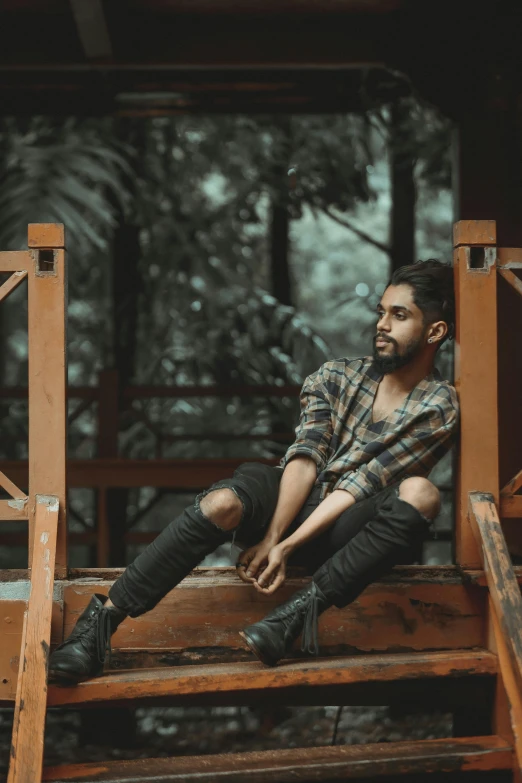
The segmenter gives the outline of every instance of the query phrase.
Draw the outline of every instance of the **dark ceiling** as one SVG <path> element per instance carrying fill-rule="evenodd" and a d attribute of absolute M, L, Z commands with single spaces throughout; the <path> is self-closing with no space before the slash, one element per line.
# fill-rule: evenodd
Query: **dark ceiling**
<path fill-rule="evenodd" d="M 481 4 L 465 0 L 243 0 L 15 0 L 0 0 L 0 105 L 2 114 L 161 114 L 191 111 L 318 112 L 355 110 L 387 101 L 414 88 L 453 117 L 500 99 L 518 83 L 522 60 L 517 32 L 522 28 L 522 4 L 499 1 Z"/>

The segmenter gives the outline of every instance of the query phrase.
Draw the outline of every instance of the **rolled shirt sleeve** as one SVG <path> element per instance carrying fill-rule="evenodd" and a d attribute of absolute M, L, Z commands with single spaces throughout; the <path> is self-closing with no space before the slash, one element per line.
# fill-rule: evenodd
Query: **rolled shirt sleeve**
<path fill-rule="evenodd" d="M 330 403 L 324 387 L 322 375 L 322 368 L 316 372 L 307 377 L 303 385 L 300 398 L 301 410 L 300 421 L 295 431 L 296 435 L 295 441 L 286 453 L 280 464 L 284 468 L 295 457 L 302 456 L 310 458 L 316 463 L 319 473 L 325 466 L 328 460 L 329 446 L 332 434 L 332 413 Z"/>
<path fill-rule="evenodd" d="M 447 405 L 439 404 L 431 407 L 412 423 L 410 428 L 377 455 L 359 468 L 340 478 L 334 488 L 350 492 L 358 501 L 373 495 L 400 478 L 417 475 L 426 476 L 436 464 L 452 446 L 458 422 L 458 410 L 449 397 Z"/>

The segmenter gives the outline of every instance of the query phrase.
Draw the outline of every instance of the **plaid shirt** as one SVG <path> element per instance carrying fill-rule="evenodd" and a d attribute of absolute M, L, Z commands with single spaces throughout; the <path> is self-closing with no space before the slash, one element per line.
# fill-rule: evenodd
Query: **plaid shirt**
<path fill-rule="evenodd" d="M 321 486 L 321 500 L 337 488 L 348 491 L 359 501 L 376 493 L 400 478 L 415 475 L 426 476 L 437 462 L 451 447 L 458 420 L 458 404 L 454 388 L 435 370 L 414 388 L 400 407 L 378 422 L 372 422 L 372 407 L 381 377 L 373 366 L 371 357 L 361 359 L 329 361 L 305 380 L 301 394 L 301 415 L 294 442 L 281 462 L 283 468 L 296 456 L 307 456 L 315 461 L 318 471 L 316 486 Z"/>

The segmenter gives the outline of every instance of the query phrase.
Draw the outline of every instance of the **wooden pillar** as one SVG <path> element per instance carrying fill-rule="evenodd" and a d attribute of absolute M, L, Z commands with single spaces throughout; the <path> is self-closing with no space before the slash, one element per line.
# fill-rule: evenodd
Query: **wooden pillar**
<path fill-rule="evenodd" d="M 59 224 L 28 224 L 28 244 L 33 256 L 33 266 L 28 275 L 28 323 L 29 345 L 28 377 L 29 401 L 29 565 L 32 561 L 33 543 L 37 495 L 51 495 L 58 498 L 59 508 L 55 572 L 56 578 L 65 578 L 67 573 L 66 474 L 67 433 L 66 428 L 66 275 L 64 226 Z"/>
<path fill-rule="evenodd" d="M 468 104 L 458 106 L 461 114 L 458 124 L 457 220 L 495 219 L 497 228 L 497 246 L 503 248 L 522 248 L 522 115 L 518 93 L 520 88 L 508 68 L 475 81 L 475 91 L 470 91 Z M 497 276 L 498 419 L 499 481 L 501 488 L 521 469 L 520 446 L 522 439 L 522 418 L 517 414 L 522 394 L 522 353 L 518 342 L 522 327 L 522 309 L 520 297 L 501 277 Z M 522 519 L 510 518 L 503 521 L 503 528 L 512 554 L 522 559 Z"/>
<path fill-rule="evenodd" d="M 460 403 L 460 440 L 458 466 L 455 534 L 456 538 L 456 562 L 466 567 L 481 568 L 479 552 L 468 519 L 469 492 L 476 491 L 491 493 L 498 504 L 499 490 L 498 445 L 497 363 L 497 311 L 496 234 L 494 221 L 482 220 L 478 221 L 460 221 L 454 228 L 454 256 L 456 307 L 455 383 Z"/>

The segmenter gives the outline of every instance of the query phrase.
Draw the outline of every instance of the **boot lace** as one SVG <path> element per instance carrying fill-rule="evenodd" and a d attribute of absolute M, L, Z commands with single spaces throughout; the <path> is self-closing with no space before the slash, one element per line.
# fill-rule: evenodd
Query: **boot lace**
<path fill-rule="evenodd" d="M 111 640 L 111 620 L 110 611 L 107 609 L 101 609 L 98 616 L 98 620 L 96 632 L 96 640 L 97 656 L 100 663 L 104 664 L 106 660 L 110 667 L 112 657 Z"/>
<path fill-rule="evenodd" d="M 308 594 L 309 601 L 304 602 L 304 608 L 305 614 L 302 635 L 301 650 L 310 654 L 319 655 L 318 634 L 319 598 L 316 585 L 313 581 Z"/>
<path fill-rule="evenodd" d="M 306 593 L 298 595 L 295 600 L 290 602 L 287 606 L 278 608 L 276 611 L 279 617 L 284 617 L 289 619 L 289 628 L 296 630 L 300 625 L 304 615 L 302 633 L 301 650 L 310 654 L 318 655 L 319 651 L 318 638 L 318 623 L 320 598 L 316 584 L 312 582 Z"/>

